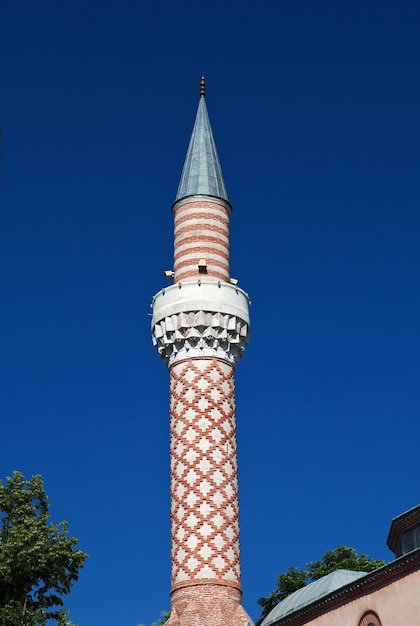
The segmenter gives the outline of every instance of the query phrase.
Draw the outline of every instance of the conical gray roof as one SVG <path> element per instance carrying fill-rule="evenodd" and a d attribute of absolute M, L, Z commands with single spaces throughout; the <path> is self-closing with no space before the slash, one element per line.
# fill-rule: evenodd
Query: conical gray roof
<path fill-rule="evenodd" d="M 223 179 L 218 156 L 211 128 L 204 96 L 200 99 L 194 126 L 187 153 L 181 178 L 177 194 L 176 201 L 187 196 L 198 195 L 207 195 L 217 197 L 229 201 Z"/>

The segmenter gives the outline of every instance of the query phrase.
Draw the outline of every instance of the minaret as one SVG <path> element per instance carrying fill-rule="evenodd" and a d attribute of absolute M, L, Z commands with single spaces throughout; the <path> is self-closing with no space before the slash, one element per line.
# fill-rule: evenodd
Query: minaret
<path fill-rule="evenodd" d="M 229 275 L 229 222 L 232 209 L 227 196 L 205 102 L 205 81 L 201 80 L 199 106 L 175 202 L 172 208 L 174 217 L 174 271 L 164 273 L 174 278 L 174 284 L 160 291 L 153 299 L 152 338 L 160 356 L 168 366 L 170 375 L 171 545 L 172 571 L 171 615 L 167 626 L 246 626 L 253 623 L 241 606 L 240 566 L 234 375 L 235 365 L 243 354 L 249 335 L 248 296 Z"/>

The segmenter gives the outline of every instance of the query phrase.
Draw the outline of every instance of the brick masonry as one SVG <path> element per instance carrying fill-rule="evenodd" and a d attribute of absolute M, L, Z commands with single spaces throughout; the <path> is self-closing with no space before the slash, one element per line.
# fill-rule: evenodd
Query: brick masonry
<path fill-rule="evenodd" d="M 237 476 L 234 365 L 241 356 L 248 340 L 247 314 L 241 319 L 230 311 L 231 300 L 223 304 L 216 299 L 205 311 L 197 294 L 197 303 L 188 301 L 184 308 L 160 317 L 153 327 L 154 341 L 160 355 L 169 366 L 170 375 L 171 533 L 171 553 L 172 569 L 171 614 L 167 626 L 245 626 L 252 623 L 241 604 L 238 483 Z M 180 303 L 189 283 L 201 285 L 200 279 L 214 283 L 229 283 L 229 223 L 231 208 L 228 202 L 219 198 L 199 195 L 182 198 L 173 205 L 174 221 L 174 279 Z M 166 306 L 163 289 L 155 303 L 155 311 Z M 199 272 L 199 259 L 206 259 L 205 271 Z"/>
<path fill-rule="evenodd" d="M 227 581 L 240 586 L 238 499 L 234 381 L 232 365 L 216 358 L 184 360 L 171 368 L 170 392 L 171 420 L 170 434 L 171 454 L 172 581 L 174 586 L 190 580 L 216 580 L 221 583 Z"/>
<path fill-rule="evenodd" d="M 229 213 L 227 208 L 222 204 L 212 200 L 196 200 L 192 202 L 188 201 L 178 205 L 174 213 L 174 243 L 175 247 L 174 262 L 175 282 L 199 276 L 198 261 L 203 257 L 207 262 L 207 276 L 226 281 L 229 281 Z"/>
<path fill-rule="evenodd" d="M 253 624 L 241 605 L 241 592 L 237 589 L 226 586 L 218 586 L 214 584 L 202 584 L 175 589 L 172 593 L 172 603 L 171 614 L 166 626 L 245 626 L 249 623 Z"/>
<path fill-rule="evenodd" d="M 224 360 L 213 358 L 194 358 L 178 362 L 170 368 L 170 412 L 172 559 L 172 611 L 169 625 L 196 626 L 214 626 L 218 625 L 245 626 L 250 620 L 241 605 L 239 533 L 234 378 L 232 365 Z"/>

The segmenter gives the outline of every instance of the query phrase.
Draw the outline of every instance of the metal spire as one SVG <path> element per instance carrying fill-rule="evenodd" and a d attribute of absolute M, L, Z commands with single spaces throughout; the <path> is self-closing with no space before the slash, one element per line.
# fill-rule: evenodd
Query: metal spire
<path fill-rule="evenodd" d="M 187 153 L 181 178 L 176 198 L 176 202 L 185 196 L 200 195 L 207 195 L 220 198 L 229 201 L 224 183 L 219 160 L 208 115 L 205 99 L 206 88 L 204 74 L 200 83 L 200 99 L 194 126 Z"/>

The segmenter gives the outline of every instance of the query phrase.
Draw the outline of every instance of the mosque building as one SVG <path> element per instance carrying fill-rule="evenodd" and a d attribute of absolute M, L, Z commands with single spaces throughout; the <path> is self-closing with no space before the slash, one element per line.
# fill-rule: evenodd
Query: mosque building
<path fill-rule="evenodd" d="M 296 591 L 279 603 L 262 622 L 262 626 L 420 626 L 420 505 L 393 519 L 387 541 L 388 548 L 395 554 L 396 559 L 369 573 L 339 569 L 323 577 Z"/>
<path fill-rule="evenodd" d="M 239 509 L 237 471 L 234 370 L 246 347 L 249 337 L 249 297 L 229 274 L 229 223 L 232 210 L 227 194 L 206 107 L 204 78 L 202 77 L 198 109 L 175 202 L 172 207 L 174 222 L 174 267 L 164 273 L 174 283 L 159 291 L 153 298 L 152 336 L 159 355 L 169 369 L 170 385 L 170 442 L 171 556 L 172 570 L 171 611 L 167 626 L 252 626 L 253 622 L 242 606 L 239 536 Z M 393 520 L 387 543 L 397 558 L 371 573 L 338 570 L 298 590 L 277 605 L 263 621 L 263 626 L 420 626 L 420 505 Z"/>

